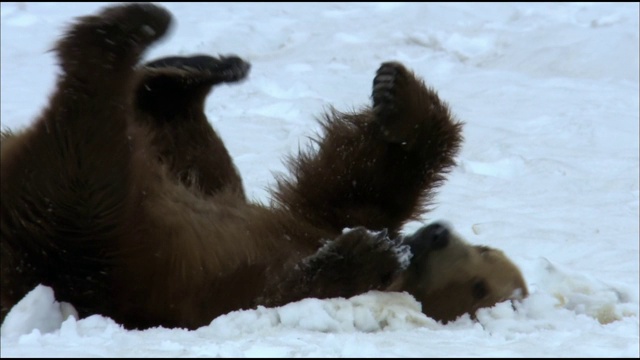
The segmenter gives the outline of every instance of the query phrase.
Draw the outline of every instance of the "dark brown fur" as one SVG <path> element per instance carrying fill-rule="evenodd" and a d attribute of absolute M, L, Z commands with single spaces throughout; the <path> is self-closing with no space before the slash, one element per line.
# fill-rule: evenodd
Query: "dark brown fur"
<path fill-rule="evenodd" d="M 407 221 L 420 218 L 451 165 L 462 141 L 461 124 L 453 120 L 446 105 L 413 74 L 397 63 L 383 63 L 373 83 L 373 105 L 357 113 L 329 112 L 322 122 L 324 130 L 315 148 L 290 159 L 291 176 L 279 178 L 271 207 L 247 202 L 240 177 L 222 141 L 209 124 L 204 112 L 204 101 L 214 84 L 238 82 L 248 74 L 249 65 L 237 57 L 171 57 L 137 66 L 144 50 L 166 32 L 172 16 L 158 6 L 133 4 L 107 8 L 98 15 L 80 18 L 55 46 L 62 70 L 49 105 L 31 127 L 17 134 L 3 133 L 1 151 L 0 253 L 1 257 L 2 316 L 38 283 L 53 287 L 58 300 L 72 303 L 82 317 L 100 312 L 130 328 L 157 326 L 196 328 L 229 311 L 263 305 L 274 306 L 308 297 L 348 297 L 373 289 L 404 290 L 424 298 L 422 262 L 436 254 L 429 246 L 430 233 L 404 241 L 399 231 Z M 414 252 L 410 265 L 402 262 L 399 255 L 409 247 Z M 451 311 L 458 315 L 475 309 L 466 304 Z"/>

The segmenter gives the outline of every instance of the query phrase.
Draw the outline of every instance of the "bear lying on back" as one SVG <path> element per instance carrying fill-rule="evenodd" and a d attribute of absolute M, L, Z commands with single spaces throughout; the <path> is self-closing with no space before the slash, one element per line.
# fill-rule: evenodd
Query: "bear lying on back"
<path fill-rule="evenodd" d="M 172 16 L 161 7 L 145 4 L 110 6 L 98 14 L 77 19 L 55 46 L 62 72 L 44 113 L 26 131 L 2 133 L 1 154 L 0 247 L 2 316 L 38 283 L 53 287 L 58 300 L 73 303 L 80 315 L 103 314 L 132 329 L 155 326 L 196 328 L 227 312 L 259 306 L 276 306 L 304 298 L 348 297 L 371 290 L 407 291 L 421 301 L 424 313 L 443 322 L 504 300 L 526 296 L 527 288 L 519 270 L 499 250 L 466 244 L 441 223 L 433 223 L 406 237 L 399 232 L 406 222 L 419 219 L 452 166 L 462 140 L 460 123 L 454 120 L 446 104 L 414 74 L 397 62 L 382 63 L 373 80 L 372 105 L 359 113 L 328 112 L 322 122 L 324 131 L 315 147 L 289 159 L 290 176 L 279 178 L 273 193 L 273 204 L 267 206 L 247 201 L 240 176 L 228 152 L 204 114 L 204 100 L 214 85 L 244 80 L 251 66 L 238 57 L 169 57 L 138 65 L 146 48 L 166 34 Z"/>

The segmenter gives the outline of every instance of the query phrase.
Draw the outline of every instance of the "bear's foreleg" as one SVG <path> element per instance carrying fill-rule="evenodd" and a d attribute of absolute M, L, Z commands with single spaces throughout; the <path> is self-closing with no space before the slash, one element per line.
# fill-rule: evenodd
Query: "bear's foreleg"
<path fill-rule="evenodd" d="M 264 296 L 258 299 L 258 305 L 276 306 L 310 297 L 318 298 L 349 297 L 371 290 L 383 290 L 403 271 L 409 267 L 412 255 L 409 246 L 402 244 L 401 238 L 389 238 L 387 231 L 373 232 L 361 227 L 346 231 L 334 239 L 327 241 L 312 255 L 305 258 L 293 265 L 291 269 L 282 272 L 280 277 L 271 278 L 271 283 L 267 284 Z"/>
<path fill-rule="evenodd" d="M 427 88 L 421 80 L 399 63 L 390 62 L 381 64 L 373 81 L 372 106 L 358 113 L 340 113 L 334 110 L 326 115 L 322 125 L 325 133 L 317 142 L 317 148 L 303 152 L 296 158 L 289 159 L 292 179 L 280 178 L 274 196 L 278 203 L 304 219 L 325 228 L 338 232 L 347 227 L 363 226 L 372 230 L 388 229 L 391 235 L 396 235 L 401 226 L 409 220 L 418 218 L 432 199 L 436 187 L 442 183 L 445 174 L 454 164 L 454 158 L 462 142 L 461 124 L 454 119 L 445 103 L 441 101 L 434 90 Z"/>
<path fill-rule="evenodd" d="M 157 149 L 160 162 L 167 165 L 170 173 L 188 187 L 206 195 L 212 195 L 224 190 L 231 190 L 241 198 L 245 197 L 241 178 L 222 140 L 209 123 L 204 111 L 205 100 L 214 85 L 222 83 L 234 83 L 245 79 L 250 69 L 250 64 L 236 56 L 216 58 L 204 55 L 187 57 L 167 57 L 149 62 L 139 68 L 140 80 L 136 88 L 136 97 L 137 121 L 150 127 L 153 135 L 152 144 Z"/>

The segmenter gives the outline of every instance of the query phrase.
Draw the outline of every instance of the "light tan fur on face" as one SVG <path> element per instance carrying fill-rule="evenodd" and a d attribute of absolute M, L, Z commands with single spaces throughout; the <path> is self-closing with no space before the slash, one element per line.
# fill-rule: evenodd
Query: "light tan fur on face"
<path fill-rule="evenodd" d="M 422 303 L 422 311 L 427 315 L 437 320 L 445 322 L 454 320 L 459 316 L 469 312 L 473 317 L 478 308 L 489 307 L 506 300 L 520 300 L 528 295 L 528 291 L 522 275 L 517 266 L 509 260 L 502 251 L 484 246 L 475 246 L 466 242 L 453 233 L 446 248 L 431 251 L 423 261 L 419 262 L 419 267 L 410 270 L 393 284 L 389 290 L 406 291 L 412 294 L 416 299 Z"/>

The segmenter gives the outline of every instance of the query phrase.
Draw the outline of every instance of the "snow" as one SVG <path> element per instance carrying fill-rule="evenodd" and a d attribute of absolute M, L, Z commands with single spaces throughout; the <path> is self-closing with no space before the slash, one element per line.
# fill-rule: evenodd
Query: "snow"
<path fill-rule="evenodd" d="M 166 3 L 177 19 L 171 37 L 148 52 L 148 58 L 173 54 L 207 53 L 238 54 L 252 63 L 250 79 L 241 85 L 218 88 L 207 102 L 206 111 L 234 157 L 250 198 L 266 201 L 266 186 L 274 183 L 273 172 L 284 171 L 283 156 L 308 145 L 308 136 L 320 130 L 314 120 L 330 103 L 342 111 L 357 108 L 368 102 L 372 78 L 381 61 L 399 60 L 425 79 L 451 106 L 458 118 L 465 121 L 465 142 L 456 167 L 437 196 L 438 205 L 422 221 L 447 220 L 468 242 L 500 248 L 520 266 L 532 294 L 513 308 L 508 302 L 480 311 L 476 322 L 465 316 L 444 326 L 421 314 L 420 305 L 407 294 L 370 292 L 350 299 L 307 299 L 281 307 L 238 311 L 213 319 L 210 325 L 191 331 L 159 328 L 128 332 L 109 319 L 98 315 L 78 320 L 69 304 L 59 304 L 50 288 L 38 286 L 13 308 L 1 328 L 1 356 L 181 357 L 194 356 L 255 357 L 442 357 L 446 356 L 519 357 L 639 357 L 639 3 L 274 3 Z M 57 70 L 50 48 L 72 17 L 93 13 L 105 3 L 1 3 L 1 116 L 3 128 L 23 128 L 39 113 L 53 87 Z M 408 233 L 421 226 L 417 222 L 406 225 Z"/>

